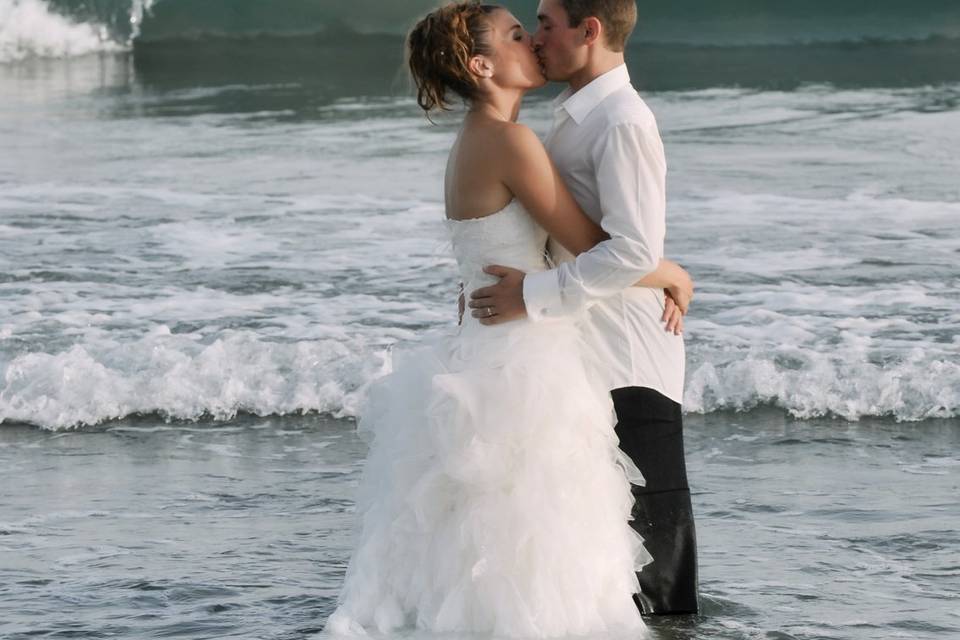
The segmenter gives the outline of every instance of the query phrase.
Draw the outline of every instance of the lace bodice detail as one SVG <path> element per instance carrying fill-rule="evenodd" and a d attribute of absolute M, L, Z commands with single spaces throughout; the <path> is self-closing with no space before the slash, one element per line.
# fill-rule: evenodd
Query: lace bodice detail
<path fill-rule="evenodd" d="M 512 200 L 506 207 L 495 213 L 479 218 L 463 220 L 445 220 L 450 232 L 454 255 L 458 263 L 460 274 L 466 291 L 496 283 L 497 278 L 483 272 L 483 267 L 494 264 L 516 268 L 528 273 L 545 270 L 548 266 L 545 255 L 548 234 L 526 211 L 517 200 Z"/>

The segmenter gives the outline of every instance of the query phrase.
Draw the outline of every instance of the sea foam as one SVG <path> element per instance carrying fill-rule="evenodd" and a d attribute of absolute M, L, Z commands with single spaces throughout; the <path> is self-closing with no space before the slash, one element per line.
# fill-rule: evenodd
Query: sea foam
<path fill-rule="evenodd" d="M 804 419 L 831 416 L 853 421 L 870 416 L 891 417 L 899 421 L 918 421 L 926 419 L 956 417 L 960 406 L 960 363 L 941 359 L 926 359 L 919 350 L 908 361 L 885 367 L 865 361 L 847 361 L 829 354 L 806 353 L 802 368 L 790 368 L 777 363 L 775 359 L 758 355 L 721 364 L 703 363 L 689 375 L 685 398 L 685 410 L 694 413 L 708 413 L 721 410 L 745 411 L 764 405 L 782 408 L 795 417 Z"/>
<path fill-rule="evenodd" d="M 0 395 L 0 422 L 25 423 L 56 430 L 92 425 L 136 415 L 154 414 L 168 420 L 229 420 L 242 413 L 264 416 L 319 412 L 341 418 L 355 417 L 362 409 L 364 392 L 369 383 L 390 371 L 390 350 L 364 345 L 362 340 L 346 341 L 334 339 L 290 342 L 275 342 L 248 331 L 229 332 L 205 344 L 189 336 L 173 335 L 163 326 L 141 340 L 126 344 L 110 341 L 74 346 L 58 354 L 32 353 L 19 355 L 6 365 Z M 704 361 L 694 352 L 695 363 L 688 375 L 684 409 L 688 412 L 747 411 L 760 406 L 776 406 L 799 418 L 834 416 L 850 420 L 871 416 L 887 417 L 906 422 L 960 416 L 960 362 L 928 357 L 919 348 L 902 362 L 883 365 L 859 359 L 851 352 L 779 354 L 761 351 L 725 361 L 713 354 L 712 361 Z"/>
<path fill-rule="evenodd" d="M 340 417 L 356 415 L 358 399 L 367 383 L 389 369 L 389 358 L 383 351 L 368 351 L 362 344 L 333 340 L 304 341 L 287 343 L 268 341 L 249 331 L 228 332 L 205 345 L 187 336 L 171 334 L 164 326 L 138 341 L 126 344 L 104 339 L 97 344 L 77 345 L 57 354 L 30 353 L 17 356 L 4 368 L 4 387 L 0 393 L 0 422 L 22 422 L 54 430 L 96 424 L 133 415 L 156 414 L 168 419 L 195 420 L 206 417 L 227 421 L 242 412 L 264 416 L 318 411 Z"/>
<path fill-rule="evenodd" d="M 59 58 L 83 55 L 100 52 L 110 52 L 124 50 L 124 45 L 114 40 L 104 25 L 76 21 L 53 11 L 49 5 L 41 0 L 0 0 L 0 63 L 15 62 L 33 57 Z"/>

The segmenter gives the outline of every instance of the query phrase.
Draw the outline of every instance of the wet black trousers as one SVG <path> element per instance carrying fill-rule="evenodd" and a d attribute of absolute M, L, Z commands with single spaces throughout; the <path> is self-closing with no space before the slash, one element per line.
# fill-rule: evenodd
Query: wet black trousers
<path fill-rule="evenodd" d="M 633 597 L 643 614 L 681 614 L 698 612 L 698 582 L 695 527 L 686 473 L 680 405 L 652 389 L 639 387 L 628 387 L 611 391 L 618 422 L 615 429 L 621 448 L 641 470 L 646 481 L 645 487 L 632 486 L 635 503 L 631 525 L 644 539 L 644 545 L 654 559 L 638 573 L 642 593 Z"/>

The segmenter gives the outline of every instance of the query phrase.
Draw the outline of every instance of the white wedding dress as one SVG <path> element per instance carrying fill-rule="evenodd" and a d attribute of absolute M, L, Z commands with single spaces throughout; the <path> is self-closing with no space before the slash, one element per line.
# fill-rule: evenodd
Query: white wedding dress
<path fill-rule="evenodd" d="M 324 629 L 330 635 L 384 634 L 417 629 L 435 633 L 459 632 L 534 638 L 625 633 L 634 640 L 645 626 L 631 595 L 639 590 L 635 572 L 649 560 L 639 537 L 628 524 L 633 500 L 629 483 L 642 484 L 640 472 L 618 447 L 609 390 L 593 384 L 575 320 L 549 320 L 534 324 L 525 319 L 494 326 L 482 325 L 467 313 L 462 327 L 433 336 L 416 347 L 394 351 L 394 372 L 373 384 L 358 426 L 371 444 L 357 496 L 357 541 L 335 611 Z M 481 271 L 486 264 L 502 264 L 529 272 L 546 269 L 546 233 L 515 200 L 499 212 L 480 219 L 447 222 L 466 292 L 497 280 Z"/>

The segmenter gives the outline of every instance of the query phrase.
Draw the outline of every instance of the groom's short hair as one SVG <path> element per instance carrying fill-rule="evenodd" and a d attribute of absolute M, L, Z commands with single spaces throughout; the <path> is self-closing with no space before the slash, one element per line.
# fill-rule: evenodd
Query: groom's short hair
<path fill-rule="evenodd" d="M 598 18 L 603 26 L 607 47 L 614 51 L 621 51 L 625 49 L 626 43 L 636 24 L 637 18 L 636 0 L 559 0 L 568 15 L 570 28 L 575 27 L 581 24 L 584 19 L 592 16 Z"/>

